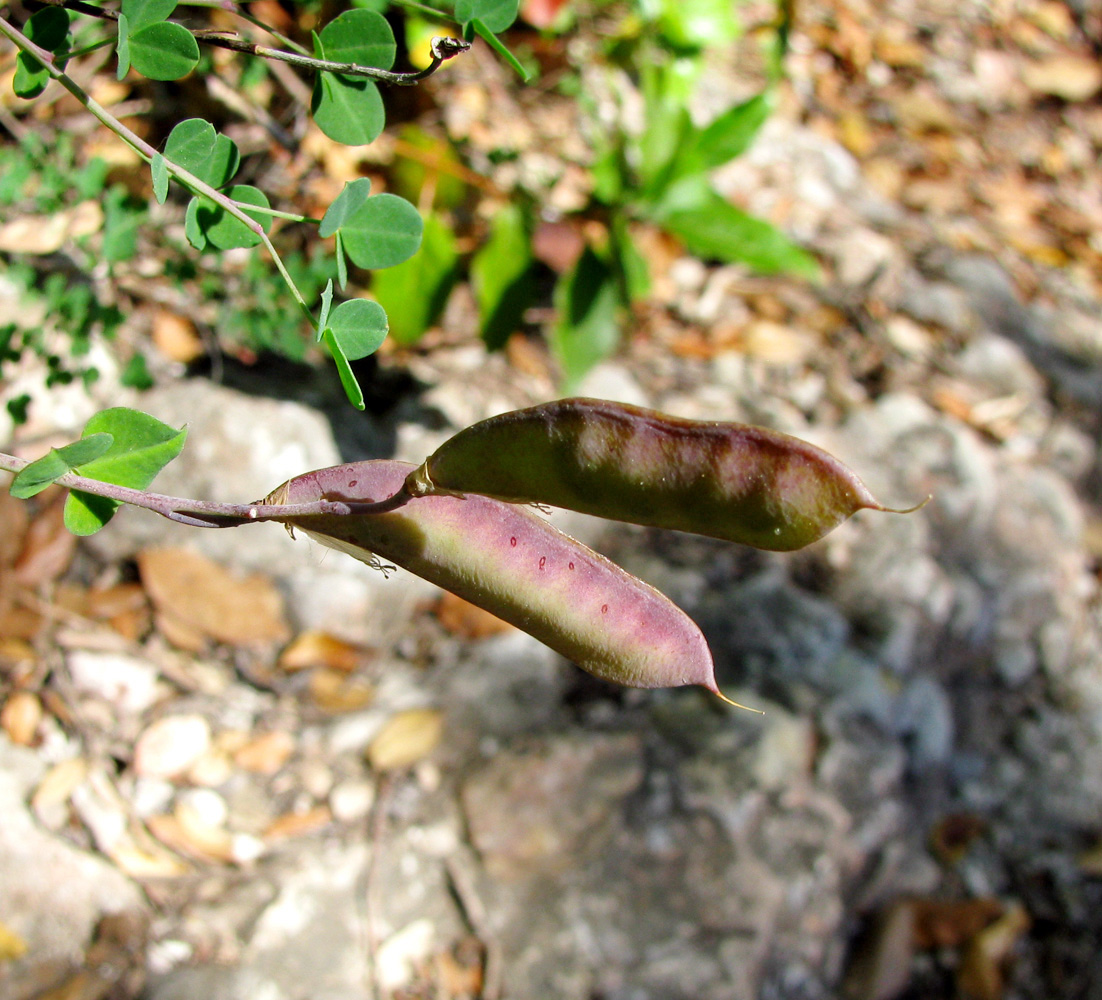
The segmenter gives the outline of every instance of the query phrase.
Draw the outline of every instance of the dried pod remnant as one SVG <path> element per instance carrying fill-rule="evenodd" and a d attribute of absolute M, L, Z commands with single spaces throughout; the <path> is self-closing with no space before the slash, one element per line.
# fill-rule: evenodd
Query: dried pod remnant
<path fill-rule="evenodd" d="M 283 522 L 365 562 L 390 561 L 519 627 L 594 675 L 628 686 L 647 687 L 701 685 L 717 693 L 711 654 L 697 625 L 668 598 L 526 509 L 477 495 L 417 497 L 384 514 L 287 516 Z M 314 471 L 290 480 L 265 499 L 269 504 L 303 504 L 319 501 L 378 502 L 399 493 L 414 466 L 396 461 L 368 461 Z"/>
<path fill-rule="evenodd" d="M 576 397 L 507 413 L 477 423 L 448 440 L 406 480 L 410 495 L 475 493 L 514 503 L 541 503 L 626 522 L 670 528 L 780 551 L 798 549 L 818 539 L 860 509 L 891 510 L 879 503 L 851 470 L 820 448 L 780 432 L 742 424 L 685 420 L 634 406 Z"/>

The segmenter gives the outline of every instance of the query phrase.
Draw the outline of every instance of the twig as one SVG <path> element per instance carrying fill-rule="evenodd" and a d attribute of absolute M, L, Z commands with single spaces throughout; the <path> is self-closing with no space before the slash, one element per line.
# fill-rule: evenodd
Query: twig
<path fill-rule="evenodd" d="M 403 488 L 391 497 L 375 502 L 363 502 L 325 499 L 305 504 L 275 505 L 261 503 L 232 504 L 175 497 L 116 485 L 67 473 L 54 481 L 61 486 L 150 510 L 171 520 L 197 527 L 224 528 L 265 521 L 298 520 L 315 516 L 349 516 L 379 514 L 397 509 L 412 499 Z M 17 473 L 29 463 L 14 456 L 0 453 L 0 470 Z"/>
<path fill-rule="evenodd" d="M 216 29 L 192 29 L 182 24 L 199 42 L 268 59 L 281 61 L 303 69 L 336 73 L 347 76 L 360 76 L 372 78 L 391 85 L 412 86 L 430 76 L 446 61 L 468 50 L 472 44 L 462 39 L 449 37 L 434 37 L 430 44 L 432 61 L 428 67 L 417 72 L 399 73 L 355 63 L 321 59 L 304 54 L 256 44 L 237 35 Z M 117 21 L 119 16 L 117 11 L 92 6 L 79 0 L 42 0 L 43 3 L 106 20 Z M 218 3 L 210 5 L 225 9 L 234 9 Z"/>

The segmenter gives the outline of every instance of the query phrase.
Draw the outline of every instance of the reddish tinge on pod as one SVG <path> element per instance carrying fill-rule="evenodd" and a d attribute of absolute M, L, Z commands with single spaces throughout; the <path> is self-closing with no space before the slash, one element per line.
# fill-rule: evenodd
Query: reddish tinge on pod
<path fill-rule="evenodd" d="M 851 469 L 820 448 L 780 432 L 742 424 L 685 420 L 635 406 L 577 397 L 510 412 L 479 422 L 453 436 L 407 479 L 406 490 L 413 496 L 475 493 L 514 503 L 542 503 L 625 522 L 671 528 L 778 551 L 797 549 L 817 540 L 861 508 L 897 512 L 880 504 Z"/>
<path fill-rule="evenodd" d="M 281 518 L 284 523 L 372 565 L 387 560 L 485 609 L 530 634 L 592 674 L 623 685 L 639 687 L 702 686 L 718 694 L 710 651 L 697 625 L 665 596 L 525 508 L 477 495 L 434 495 L 413 498 L 389 512 L 360 515 L 306 515 Z M 305 504 L 324 499 L 352 502 L 378 502 L 399 493 L 414 467 L 398 461 L 367 461 L 313 471 L 288 481 L 264 500 L 269 504 Z"/>

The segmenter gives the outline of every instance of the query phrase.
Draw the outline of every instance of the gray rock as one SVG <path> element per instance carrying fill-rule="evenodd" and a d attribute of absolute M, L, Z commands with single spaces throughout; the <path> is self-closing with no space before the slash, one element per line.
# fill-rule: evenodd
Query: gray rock
<path fill-rule="evenodd" d="M 1009 275 L 992 259 L 978 255 L 960 255 L 951 258 L 945 265 L 945 276 L 968 293 L 975 309 L 988 329 L 1012 340 L 1024 350 L 1032 363 L 1049 378 L 1060 391 L 1075 400 L 1096 407 L 1102 406 L 1102 366 L 1099 362 L 1097 325 L 1077 312 L 1059 316 L 1025 305 L 1020 301 Z M 1055 331 L 1071 326 L 1076 331 L 1065 337 Z"/>
<path fill-rule="evenodd" d="M 138 887 L 104 859 L 78 849 L 38 826 L 25 803 L 46 769 L 36 753 L 13 745 L 0 733 L 0 879 L 0 913 L 6 926 L 28 945 L 25 956 L 0 964 L 0 993 L 8 1000 L 23 1000 L 49 987 L 57 974 L 79 967 L 95 926 L 103 915 L 142 910 L 146 907 Z"/>
<path fill-rule="evenodd" d="M 978 321 L 966 292 L 949 282 L 928 280 L 915 271 L 910 271 L 902 282 L 903 288 L 900 305 L 901 310 L 922 324 L 940 327 L 955 334 L 970 335 L 975 331 Z"/>
<path fill-rule="evenodd" d="M 955 734 L 952 705 L 944 688 L 929 675 L 916 676 L 904 689 L 898 703 L 896 725 L 898 734 L 907 741 L 912 767 L 919 772 L 946 764 L 952 752 Z"/>
<path fill-rule="evenodd" d="M 720 683 L 750 684 L 755 687 L 802 683 L 825 684 L 829 668 L 839 655 L 848 637 L 849 624 L 833 605 L 788 583 L 780 572 L 766 571 L 727 592 L 710 592 L 702 601 L 698 617 L 712 647 Z"/>

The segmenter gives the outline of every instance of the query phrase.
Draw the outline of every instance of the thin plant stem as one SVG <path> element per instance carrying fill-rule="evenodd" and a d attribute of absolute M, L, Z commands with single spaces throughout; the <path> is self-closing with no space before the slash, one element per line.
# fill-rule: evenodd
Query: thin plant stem
<path fill-rule="evenodd" d="M 116 485 L 80 476 L 74 473 L 68 473 L 55 480 L 57 485 L 152 511 L 171 520 L 197 527 L 223 528 L 274 520 L 278 521 L 297 520 L 314 516 L 359 516 L 386 513 L 403 505 L 413 498 L 402 488 L 392 496 L 377 502 L 365 502 L 322 499 L 313 503 L 292 505 L 274 505 L 261 503 L 231 504 L 176 497 Z M 0 470 L 16 473 L 31 463 L 11 455 L 0 453 Z"/>
<path fill-rule="evenodd" d="M 330 72 L 348 76 L 363 76 L 389 84 L 403 86 L 415 85 L 434 73 L 442 63 L 469 49 L 471 44 L 461 39 L 448 37 L 432 39 L 432 62 L 423 70 L 407 73 L 397 73 L 376 67 L 371 67 L 352 62 L 342 62 L 317 58 L 300 51 L 290 51 L 260 45 L 226 32 L 214 29 L 192 29 L 182 25 L 200 42 L 268 59 L 282 61 L 299 68 L 317 72 Z M 118 21 L 118 12 L 104 8 L 98 8 L 79 0 L 41 0 L 46 4 L 111 21 Z M 236 7 L 214 0 L 210 3 L 196 3 L 192 5 L 215 7 L 237 13 Z M 290 42 L 261 24 L 257 24 L 285 43 Z M 250 17 L 250 23 L 259 23 Z"/>

